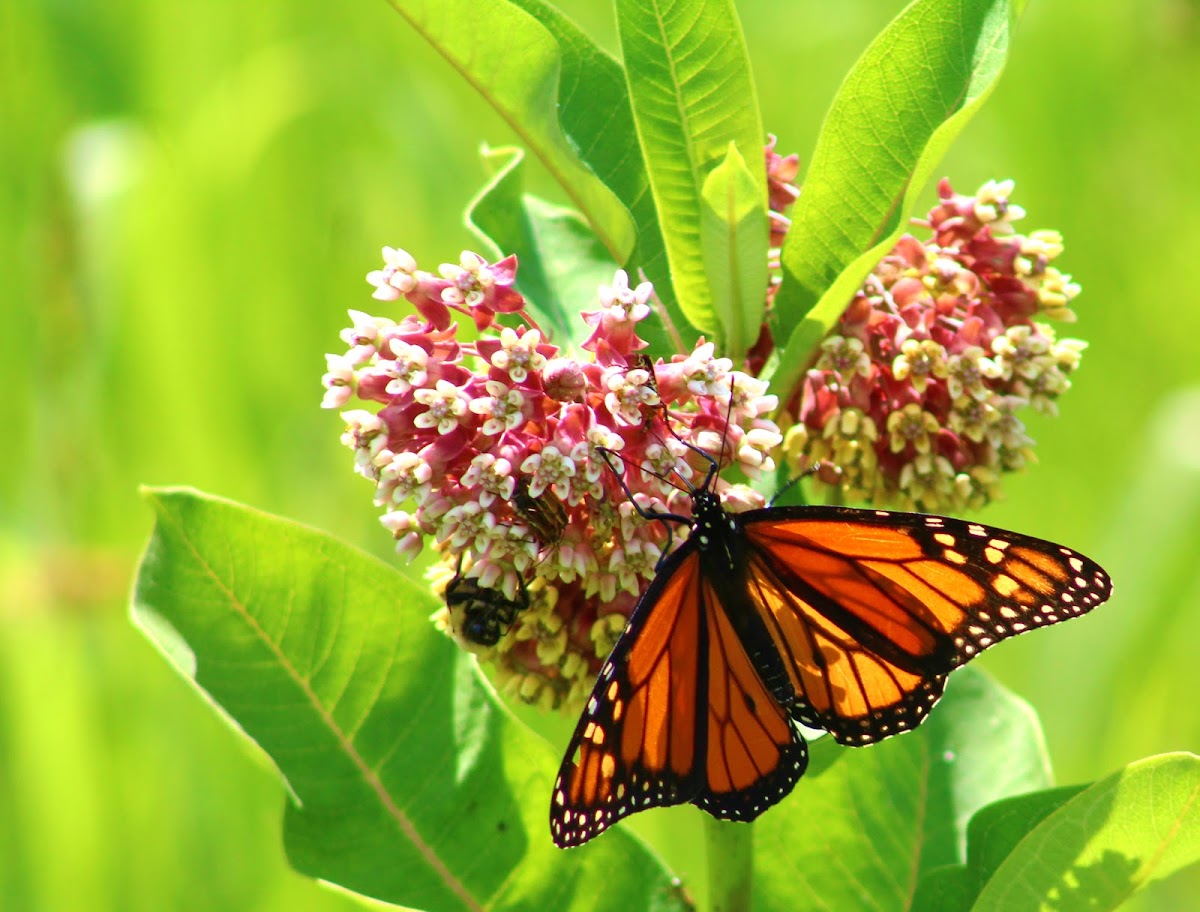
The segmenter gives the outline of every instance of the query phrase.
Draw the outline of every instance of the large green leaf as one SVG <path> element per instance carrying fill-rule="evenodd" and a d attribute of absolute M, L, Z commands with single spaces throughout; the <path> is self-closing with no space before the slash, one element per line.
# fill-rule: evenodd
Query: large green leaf
<path fill-rule="evenodd" d="M 916 912 L 965 912 L 971 908 L 981 887 L 1026 834 L 1043 819 L 1080 792 L 1086 786 L 1070 786 L 1031 792 L 1002 800 L 982 808 L 970 821 L 967 831 L 967 863 L 946 866 L 930 871 L 919 883 L 912 907 Z"/>
<path fill-rule="evenodd" d="M 844 749 L 842 757 L 822 774 L 801 779 L 793 795 L 755 823 L 755 907 L 766 909 L 795 907 L 796 897 L 804 897 L 809 907 L 835 909 L 908 909 L 918 882 L 927 871 L 965 861 L 967 824 L 977 809 L 1002 797 L 1048 786 L 1050 774 L 1040 727 L 1030 707 L 980 672 L 969 668 L 954 674 L 943 700 L 920 729 L 866 749 Z"/>
<path fill-rule="evenodd" d="M 738 363 L 758 338 L 762 322 L 768 278 L 767 252 L 769 232 L 762 205 L 761 186 L 732 142 L 725 159 L 709 173 L 702 189 L 701 225 L 703 259 L 724 354 Z"/>
<path fill-rule="evenodd" d="M 506 0 L 477 0 L 471 4 L 437 2 L 433 0 L 389 0 L 398 13 L 488 101 L 520 139 L 523 145 L 540 160 L 618 263 L 627 261 L 638 239 L 633 219 L 624 203 L 580 157 L 577 138 L 565 135 L 559 117 L 560 85 L 563 63 L 559 41 L 538 19 Z"/>
<path fill-rule="evenodd" d="M 948 147 L 992 91 L 1004 65 L 1013 28 L 1026 0 L 916 0 L 874 40 L 846 77 L 823 124 L 782 253 L 783 281 L 775 301 L 774 328 L 782 344 L 772 378 L 784 402 L 805 366 L 812 349 L 832 327 L 863 279 L 904 230 L 906 214 Z"/>
<path fill-rule="evenodd" d="M 580 157 L 617 196 L 633 216 L 637 234 L 636 246 L 624 264 L 635 281 L 643 274 L 655 285 L 656 293 L 684 344 L 690 347 L 697 334 L 686 322 L 675 300 L 664 243 L 635 127 L 623 68 L 572 21 L 543 0 L 511 0 L 516 5 L 537 18 L 558 41 L 561 57 L 558 120 Z M 652 329 L 644 324 L 639 329 L 654 354 L 668 355 L 678 347 L 669 343 L 670 334 L 659 326 Z"/>
<path fill-rule="evenodd" d="M 972 908 L 978 912 L 1006 912 L 1013 909 L 1111 910 L 1119 908 L 1136 890 L 1200 860 L 1200 756 L 1178 753 L 1143 759 L 1084 789 L 1062 791 L 1003 802 L 982 811 L 970 826 L 970 880 L 983 885 Z"/>
<path fill-rule="evenodd" d="M 576 343 L 585 336 L 587 328 L 578 313 L 598 306 L 597 287 L 612 282 L 616 265 L 577 213 L 551 204 L 523 192 L 523 151 L 514 147 L 483 151 L 484 161 L 496 169 L 492 179 L 468 207 L 467 222 L 490 247 L 494 257 L 515 253 L 519 261 L 517 286 L 530 302 L 543 328 L 553 333 L 553 341 L 568 354 L 576 352 Z"/>
<path fill-rule="evenodd" d="M 659 0 L 617 0 L 618 28 L 636 126 L 667 251 L 674 290 L 680 307 L 692 325 L 711 334 L 719 328 L 705 269 L 701 231 L 704 183 L 712 170 L 724 160 L 731 143 L 747 163 L 755 185 L 760 219 L 766 221 L 766 179 L 761 157 L 764 140 L 751 71 L 738 16 L 731 0 L 700 0 L 690 3 L 670 3 Z"/>
<path fill-rule="evenodd" d="M 640 844 L 622 831 L 568 853 L 552 847 L 547 822 L 549 795 L 557 759 L 548 747 L 501 710 L 469 658 L 433 629 L 427 618 L 436 603 L 428 591 L 386 565 L 311 529 L 197 492 L 166 488 L 147 493 L 158 519 L 138 576 L 133 611 L 138 624 L 243 734 L 260 746 L 276 765 L 290 792 L 283 828 L 287 852 L 295 868 L 360 893 L 395 903 L 434 910 L 672 908 L 671 878 Z"/>
<path fill-rule="evenodd" d="M 623 68 L 561 12 L 540 0 L 490 0 L 459 7 L 406 0 L 393 0 L 393 5 L 510 124 L 526 149 L 546 166 L 614 260 L 626 267 L 635 283 L 642 273 L 652 282 L 670 320 L 686 345 L 696 338 L 675 302 L 661 230 L 638 143 Z M 671 334 L 656 322 L 640 329 L 655 354 L 669 355 L 676 347 Z M 497 35 L 504 35 L 504 54 L 469 54 L 470 36 L 489 47 Z"/>

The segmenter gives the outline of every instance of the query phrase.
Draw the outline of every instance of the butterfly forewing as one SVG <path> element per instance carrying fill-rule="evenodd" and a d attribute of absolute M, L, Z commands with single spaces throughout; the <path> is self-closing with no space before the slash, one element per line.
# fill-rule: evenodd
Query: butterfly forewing
<path fill-rule="evenodd" d="M 1112 586 L 1103 569 L 1082 555 L 1053 543 L 968 522 L 918 514 L 808 507 L 759 510 L 742 516 L 749 552 L 749 594 L 767 619 L 774 645 L 784 660 L 793 692 L 794 716 L 803 723 L 827 729 L 842 743 L 869 744 L 919 724 L 942 692 L 945 674 L 982 650 L 1007 637 L 1083 613 L 1108 598 Z"/>

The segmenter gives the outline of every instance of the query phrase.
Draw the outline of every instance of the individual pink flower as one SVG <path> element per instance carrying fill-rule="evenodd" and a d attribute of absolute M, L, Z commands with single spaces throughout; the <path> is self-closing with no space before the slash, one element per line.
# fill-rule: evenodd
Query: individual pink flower
<path fill-rule="evenodd" d="M 490 326 L 496 313 L 516 313 L 524 309 L 525 300 L 512 286 L 516 275 L 516 256 L 511 256 L 495 264 L 489 264 L 477 254 L 464 250 L 458 264 L 442 263 L 438 271 L 445 281 L 440 290 L 440 300 L 448 306 L 466 309 L 480 330 Z"/>
<path fill-rule="evenodd" d="M 522 423 L 526 406 L 526 397 L 519 389 L 511 388 L 501 381 L 488 380 L 483 383 L 485 394 L 471 399 L 468 406 L 472 412 L 485 418 L 481 428 L 482 433 L 489 436 L 496 436 L 507 430 L 512 430 Z"/>
<path fill-rule="evenodd" d="M 404 250 L 385 246 L 382 251 L 385 262 L 385 269 L 370 272 L 367 276 L 367 281 L 377 289 L 371 297 L 383 301 L 393 301 L 413 291 L 417 286 L 418 282 L 414 274 L 417 264 L 414 258 Z"/>
<path fill-rule="evenodd" d="M 542 349 L 540 332 L 534 328 L 519 334 L 513 329 L 505 327 L 500 331 L 499 348 L 490 351 L 491 346 L 480 347 L 480 352 L 485 355 L 494 367 L 508 374 L 512 381 L 518 383 L 524 382 L 531 372 L 539 372 L 546 366 L 547 358 Z"/>
<path fill-rule="evenodd" d="M 650 315 L 649 301 L 654 288 L 650 282 L 643 282 L 633 289 L 629 287 L 628 276 L 624 270 L 617 270 L 612 286 L 601 286 L 599 293 L 600 309 L 593 311 L 585 311 L 582 315 L 586 323 L 593 327 L 593 332 L 581 346 L 586 351 L 597 352 L 601 342 L 616 355 L 625 356 L 645 347 L 646 343 L 637 337 L 635 329 L 637 323 Z"/>
<path fill-rule="evenodd" d="M 322 401 L 322 408 L 341 408 L 354 395 L 355 376 L 354 365 L 349 357 L 342 355 L 326 354 L 327 372 L 322 378 L 322 383 L 326 388 L 326 392 Z"/>
<path fill-rule="evenodd" d="M 416 390 L 413 395 L 416 402 L 427 407 L 425 411 L 421 412 L 414 417 L 413 422 L 416 428 L 436 428 L 439 434 L 448 434 L 459 426 L 468 409 L 468 400 L 463 391 L 445 379 L 437 381 L 434 388 Z"/>

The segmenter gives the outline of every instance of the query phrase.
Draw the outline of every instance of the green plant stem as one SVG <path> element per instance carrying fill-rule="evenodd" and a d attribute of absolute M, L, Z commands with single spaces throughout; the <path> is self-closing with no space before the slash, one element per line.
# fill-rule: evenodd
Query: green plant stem
<path fill-rule="evenodd" d="M 717 820 L 704 814 L 710 912 L 749 912 L 752 905 L 753 824 Z"/>

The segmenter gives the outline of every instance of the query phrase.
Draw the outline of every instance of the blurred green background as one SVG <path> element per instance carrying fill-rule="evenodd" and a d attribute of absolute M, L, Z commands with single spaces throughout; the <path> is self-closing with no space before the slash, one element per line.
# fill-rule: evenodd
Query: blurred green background
<path fill-rule="evenodd" d="M 351 900 L 288 871 L 279 836 L 283 790 L 265 761 L 242 743 L 126 620 L 132 571 L 151 522 L 137 485 L 187 483 L 319 526 L 381 554 L 391 551 L 364 482 L 351 472 L 337 417 L 318 408 L 324 351 L 338 351 L 347 308 L 373 309 L 362 275 L 378 266 L 383 243 L 406 247 L 429 269 L 473 243 L 460 214 L 483 178 L 477 147 L 512 141 L 508 129 L 382 0 L 357 3 L 10 0 L 0 5 L 0 423 L 5 443 L 0 449 L 0 908 L 19 910 L 350 909 Z M 1061 783 L 1093 780 L 1147 753 L 1200 747 L 1196 645 L 1200 636 L 1200 311 L 1185 280 L 1200 251 L 1200 180 L 1194 150 L 1200 142 L 1200 8 L 1194 0 L 1036 0 L 1025 15 L 1009 72 L 941 169 L 966 193 L 989 177 L 1014 177 L 1028 228 L 1059 227 L 1068 239 L 1062 266 L 1084 284 L 1074 333 L 1092 343 L 1060 419 L 1031 421 L 1041 463 L 1008 485 L 1008 499 L 982 519 L 1067 543 L 1101 560 L 1117 582 L 1113 602 L 1089 618 L 1002 646 L 979 661 L 1040 711 Z M 848 65 L 903 4 L 894 1 L 745 3 L 741 5 L 767 127 L 806 160 L 825 108 Z M 1138 908 L 1197 908 L 1200 878 L 1192 871 L 1156 887 Z M 562 3 L 607 47 L 616 48 L 608 3 Z"/>

